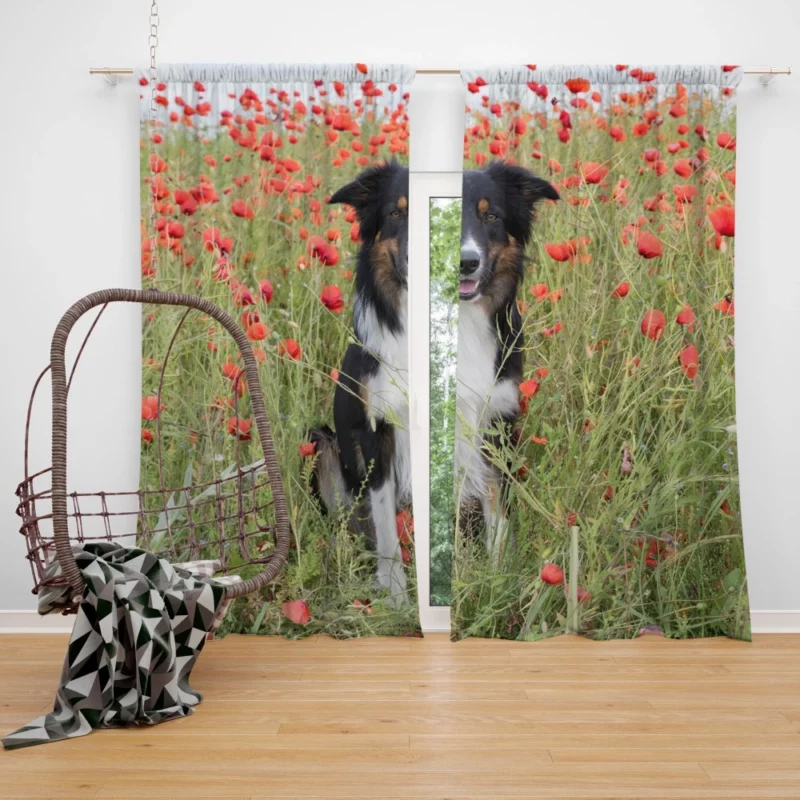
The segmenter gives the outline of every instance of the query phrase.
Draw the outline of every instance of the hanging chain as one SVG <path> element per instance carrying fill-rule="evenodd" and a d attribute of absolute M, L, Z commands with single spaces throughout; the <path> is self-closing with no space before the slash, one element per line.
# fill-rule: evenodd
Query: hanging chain
<path fill-rule="evenodd" d="M 148 167 L 150 174 L 150 190 L 149 225 L 148 236 L 150 236 L 151 248 L 150 252 L 151 266 L 154 272 L 157 268 L 157 233 L 155 229 L 155 223 L 157 196 L 154 183 L 157 173 L 152 169 L 157 157 L 154 138 L 157 132 L 158 110 L 156 101 L 158 80 L 158 70 L 156 62 L 156 54 L 158 43 L 158 28 L 160 20 L 157 1 L 153 0 L 150 9 L 148 42 L 150 55 L 149 76 L 151 91 L 149 118 L 149 149 Z"/>

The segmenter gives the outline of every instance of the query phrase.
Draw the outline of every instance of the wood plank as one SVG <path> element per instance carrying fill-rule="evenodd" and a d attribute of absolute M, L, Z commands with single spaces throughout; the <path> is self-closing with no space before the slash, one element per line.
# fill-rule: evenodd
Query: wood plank
<path fill-rule="evenodd" d="M 0 797 L 142 797 L 445 798 L 700 798 L 800 798 L 800 636 L 756 637 L 752 644 L 721 639 L 675 642 L 653 637 L 621 642 L 592 642 L 573 636 L 533 643 L 475 640 L 452 643 L 444 635 L 422 639 L 303 640 L 235 636 L 208 644 L 191 679 L 206 699 L 193 716 L 158 726 L 97 731 L 85 738 L 0 754 Z M 0 724 L 8 731 L 51 709 L 67 636 L 14 635 L 0 637 Z"/>
<path fill-rule="evenodd" d="M 552 753 L 557 750 L 615 750 L 664 749 L 682 747 L 693 749 L 699 752 L 715 749 L 752 748 L 776 750 L 783 749 L 800 752 L 800 736 L 793 732 L 737 734 L 730 733 L 700 734 L 682 732 L 679 736 L 665 733 L 610 733 L 602 729 L 590 731 L 583 728 L 578 730 L 520 735 L 500 734 L 495 735 L 477 734 L 432 734 L 410 735 L 409 746 L 413 749 L 459 750 L 465 747 L 487 750 L 521 750 L 547 748 Z M 288 738 L 285 734 L 279 733 L 277 739 Z"/>

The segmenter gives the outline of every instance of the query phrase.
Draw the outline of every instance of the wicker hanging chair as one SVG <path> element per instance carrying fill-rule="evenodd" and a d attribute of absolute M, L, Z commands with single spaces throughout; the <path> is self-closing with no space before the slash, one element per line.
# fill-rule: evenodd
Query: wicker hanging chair
<path fill-rule="evenodd" d="M 229 599 L 259 590 L 277 577 L 285 564 L 290 542 L 290 529 L 286 502 L 260 384 L 256 359 L 246 335 L 230 315 L 208 301 L 192 295 L 127 289 L 108 289 L 88 295 L 74 304 L 62 317 L 52 338 L 50 363 L 37 378 L 29 402 L 25 434 L 24 479 L 17 488 L 18 510 L 33 576 L 35 595 L 42 586 L 69 585 L 71 602 L 62 613 L 75 613 L 84 594 L 84 583 L 72 549 L 73 544 L 94 540 L 134 540 L 173 563 L 201 559 L 218 559 L 223 575 L 246 570 L 249 577 L 225 587 Z M 263 458 L 242 468 L 237 437 L 235 470 L 227 469 L 215 481 L 174 488 L 164 486 L 160 413 L 157 417 L 159 488 L 124 492 L 67 493 L 67 396 L 74 372 L 88 340 L 105 308 L 113 301 L 186 307 L 171 339 L 162 364 L 157 399 L 160 408 L 165 369 L 178 333 L 192 309 L 212 317 L 233 337 L 241 354 Z M 48 370 L 52 381 L 52 466 L 31 475 L 29 468 L 29 434 L 35 393 Z M 81 316 L 97 306 L 102 306 L 84 339 L 68 379 L 64 352 L 70 331 Z M 54 578 L 47 575 L 47 567 L 55 557 L 62 573 Z M 122 511 L 110 510 L 110 504 L 126 507 Z M 265 525 L 264 518 L 271 517 L 275 522 Z M 234 400 L 238 397 L 234 381 Z"/>

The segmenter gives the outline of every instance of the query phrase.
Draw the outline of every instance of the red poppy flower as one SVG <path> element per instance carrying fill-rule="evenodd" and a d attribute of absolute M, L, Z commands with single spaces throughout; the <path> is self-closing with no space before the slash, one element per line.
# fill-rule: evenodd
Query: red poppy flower
<path fill-rule="evenodd" d="M 624 131 L 620 126 L 616 125 L 612 125 L 609 130 L 609 135 L 616 141 L 620 143 L 624 142 L 626 139 L 626 135 Z"/>
<path fill-rule="evenodd" d="M 412 545 L 414 532 L 414 520 L 410 511 L 406 509 L 402 509 L 396 516 L 396 531 L 398 539 L 402 545 Z"/>
<path fill-rule="evenodd" d="M 676 317 L 677 324 L 682 325 L 688 325 L 690 331 L 692 330 L 696 317 L 692 307 L 688 304 L 684 304 L 681 312 Z"/>
<path fill-rule="evenodd" d="M 360 63 L 356 63 L 356 69 L 361 73 L 366 75 L 368 71 L 368 68 L 366 64 Z"/>
<path fill-rule="evenodd" d="M 649 310 L 643 317 L 640 327 L 642 334 L 653 340 L 659 340 L 663 335 L 666 323 L 666 319 L 664 313 L 659 310 Z"/>
<path fill-rule="evenodd" d="M 225 362 L 221 368 L 224 376 L 230 380 L 237 380 L 243 373 L 243 369 L 237 365 L 230 362 Z"/>
<path fill-rule="evenodd" d="M 731 296 L 727 296 L 714 305 L 714 309 L 719 311 L 727 315 L 734 316 L 735 309 L 734 308 L 734 301 Z"/>
<path fill-rule="evenodd" d="M 284 616 L 295 624 L 306 625 L 312 619 L 309 608 L 306 602 L 301 600 L 295 600 L 282 603 L 282 612 Z"/>
<path fill-rule="evenodd" d="M 538 391 L 541 385 L 534 379 L 529 379 L 519 384 L 519 392 L 526 398 L 532 398 Z"/>
<path fill-rule="evenodd" d="M 535 444 L 542 445 L 547 444 L 547 437 L 539 437 L 532 435 L 529 440 Z"/>
<path fill-rule="evenodd" d="M 580 168 L 583 179 L 587 184 L 598 184 L 605 178 L 609 171 L 609 168 L 597 162 L 584 162 Z"/>
<path fill-rule="evenodd" d="M 249 289 L 243 285 L 239 285 L 232 291 L 232 297 L 235 305 L 240 308 L 252 305 L 254 305 L 255 302 Z"/>
<path fill-rule="evenodd" d="M 273 288 L 269 280 L 264 279 L 259 281 L 259 288 L 261 296 L 266 302 L 266 303 L 270 303 L 273 297 Z"/>
<path fill-rule="evenodd" d="M 676 199 L 680 202 L 691 203 L 698 193 L 697 187 L 692 184 L 681 185 L 676 184 L 673 189 Z"/>
<path fill-rule="evenodd" d="M 232 213 L 237 216 L 251 221 L 254 217 L 254 211 L 252 207 L 242 199 L 237 199 L 232 203 L 231 208 Z"/>
<path fill-rule="evenodd" d="M 170 238 L 179 239 L 183 238 L 185 235 L 185 229 L 182 223 L 175 221 L 170 221 L 166 227 L 167 233 Z"/>
<path fill-rule="evenodd" d="M 266 338 L 268 334 L 268 330 L 266 326 L 263 322 L 257 321 L 249 325 L 246 332 L 249 339 L 253 341 L 259 341 Z"/>
<path fill-rule="evenodd" d="M 259 313 L 257 309 L 253 308 L 242 313 L 241 320 L 242 327 L 247 328 L 254 323 L 261 321 Z"/>
<path fill-rule="evenodd" d="M 250 430 L 252 426 L 252 420 L 240 418 L 241 417 L 230 417 L 226 423 L 226 427 L 229 434 L 237 438 L 241 441 L 249 441 L 251 438 Z"/>
<path fill-rule="evenodd" d="M 314 455 L 316 450 L 316 442 L 308 442 L 302 443 L 299 447 L 299 452 L 302 457 L 310 457 Z"/>
<path fill-rule="evenodd" d="M 629 294 L 630 288 L 630 284 L 627 282 L 622 282 L 612 291 L 611 296 L 613 298 L 623 298 Z"/>
<path fill-rule="evenodd" d="M 365 603 L 358 599 L 354 599 L 352 605 L 352 606 L 369 615 L 374 615 L 374 610 L 368 600 Z"/>
<path fill-rule="evenodd" d="M 699 357 L 697 349 L 695 345 L 689 345 L 684 348 L 679 357 L 682 370 L 689 379 L 693 379 L 697 375 L 699 364 Z"/>
<path fill-rule="evenodd" d="M 551 585 L 559 585 L 564 583 L 564 573 L 562 569 L 555 564 L 551 563 L 547 563 L 541 571 L 540 576 L 543 581 Z"/>
<path fill-rule="evenodd" d="M 174 195 L 175 202 L 177 203 L 182 213 L 186 214 L 188 216 L 194 214 L 198 207 L 198 203 L 189 192 L 182 190 L 175 190 Z"/>
<path fill-rule="evenodd" d="M 166 162 L 162 158 L 155 154 L 151 154 L 149 158 L 150 171 L 153 173 L 160 173 L 168 171 L 169 168 Z"/>
<path fill-rule="evenodd" d="M 709 218 L 716 232 L 721 236 L 734 237 L 735 231 L 735 217 L 734 206 L 726 205 L 713 208 L 708 213 Z"/>
<path fill-rule="evenodd" d="M 211 227 L 204 230 L 202 236 L 202 241 L 206 250 L 210 251 L 217 247 L 223 253 L 229 253 L 233 247 L 233 239 L 230 237 L 223 237 L 218 227 Z"/>
<path fill-rule="evenodd" d="M 150 444 L 153 440 L 153 434 L 150 430 L 142 428 L 141 432 L 141 436 L 142 442 Z"/>
<path fill-rule="evenodd" d="M 293 339 L 283 339 L 279 345 L 279 355 L 287 355 L 294 360 L 299 360 L 302 356 L 302 351 L 297 341 Z"/>
<path fill-rule="evenodd" d="M 573 78 L 566 81 L 565 85 L 571 93 L 576 94 L 589 91 L 591 84 L 586 78 Z"/>
<path fill-rule="evenodd" d="M 550 338 L 563 330 L 563 323 L 558 320 L 551 328 L 547 328 L 542 331 L 542 335 L 546 338 Z"/>
<path fill-rule="evenodd" d="M 530 292 L 532 296 L 536 298 L 537 302 L 541 302 L 545 300 L 548 294 L 548 288 L 547 284 L 541 283 L 537 283 L 531 288 Z M 546 245 L 549 247 L 553 245 Z"/>
<path fill-rule="evenodd" d="M 338 263 L 339 257 L 338 251 L 335 245 L 328 243 L 325 239 L 320 236 L 313 236 L 309 238 L 307 247 L 309 255 L 317 259 L 325 266 L 333 266 Z"/>
<path fill-rule="evenodd" d="M 321 302 L 331 311 L 338 314 L 344 309 L 344 302 L 340 288 L 334 285 L 323 286 L 320 298 Z"/>
<path fill-rule="evenodd" d="M 716 142 L 720 148 L 735 151 L 736 149 L 736 140 L 730 133 L 724 132 L 720 132 L 717 136 Z"/>
<path fill-rule="evenodd" d="M 639 254 L 646 259 L 650 259 L 658 257 L 663 254 L 663 243 L 653 234 L 647 231 L 640 231 L 637 237 L 637 249 Z"/>
<path fill-rule="evenodd" d="M 591 260 L 591 255 L 585 252 L 590 243 L 589 237 L 582 236 L 577 238 L 568 240 L 559 244 L 549 244 L 545 246 L 548 253 L 551 257 L 558 261 L 562 261 L 578 259 L 583 263 L 589 263 Z"/>
<path fill-rule="evenodd" d="M 578 586 L 577 591 L 577 599 L 579 603 L 588 602 L 591 598 L 591 593 L 582 586 Z M 565 583 L 565 590 L 568 596 L 569 594 L 569 585 Z"/>
<path fill-rule="evenodd" d="M 159 407 L 157 395 L 142 397 L 141 416 L 142 420 L 154 420 L 158 418 L 161 410 L 167 408 L 163 404 Z"/>
<path fill-rule="evenodd" d="M 692 175 L 693 169 L 691 163 L 688 159 L 677 159 L 673 166 L 674 171 L 681 177 L 686 178 Z"/>

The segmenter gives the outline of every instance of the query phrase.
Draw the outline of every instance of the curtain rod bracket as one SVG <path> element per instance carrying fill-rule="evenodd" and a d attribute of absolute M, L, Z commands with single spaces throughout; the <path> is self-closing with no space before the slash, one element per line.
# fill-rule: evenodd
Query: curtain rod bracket
<path fill-rule="evenodd" d="M 782 74 L 791 75 L 792 73 L 791 67 L 787 67 L 785 71 L 779 70 L 775 68 L 769 68 L 769 71 L 762 73 L 759 78 L 760 82 L 763 87 L 767 87 L 774 79 L 778 75 Z"/>
<path fill-rule="evenodd" d="M 109 85 L 115 86 L 118 85 L 120 75 L 124 75 L 133 74 L 133 68 L 127 68 L 95 67 L 89 69 L 89 74 L 94 75 L 98 74 L 103 76 Z"/>

